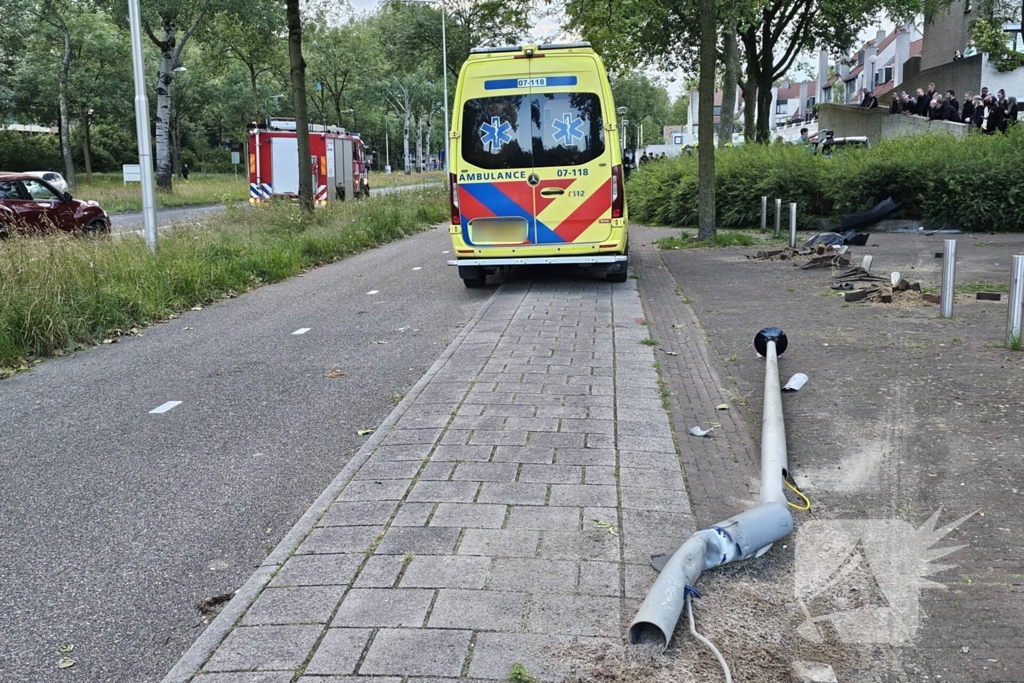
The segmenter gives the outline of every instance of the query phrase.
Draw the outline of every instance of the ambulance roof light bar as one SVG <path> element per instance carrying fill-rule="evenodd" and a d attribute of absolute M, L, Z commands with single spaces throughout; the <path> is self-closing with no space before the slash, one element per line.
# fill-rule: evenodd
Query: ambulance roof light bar
<path fill-rule="evenodd" d="M 576 41 L 578 42 L 566 43 L 555 43 L 541 44 L 538 49 L 543 50 L 565 49 L 582 48 L 588 48 L 592 47 L 590 42 L 586 41 Z"/>
<path fill-rule="evenodd" d="M 520 52 L 523 46 L 498 46 L 496 47 L 479 47 L 470 49 L 471 54 L 504 53 L 503 52 Z"/>

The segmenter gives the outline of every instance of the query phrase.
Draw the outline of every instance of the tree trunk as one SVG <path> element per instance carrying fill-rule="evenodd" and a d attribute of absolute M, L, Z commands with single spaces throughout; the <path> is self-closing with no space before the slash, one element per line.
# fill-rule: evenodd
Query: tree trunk
<path fill-rule="evenodd" d="M 249 66 L 251 87 L 254 107 L 255 121 L 258 123 L 260 119 L 260 112 L 257 83 L 257 78 L 255 70 L 252 66 Z"/>
<path fill-rule="evenodd" d="M 743 113 L 744 121 L 744 129 L 743 133 L 745 142 L 750 142 L 754 141 L 755 127 L 756 93 L 756 87 L 752 80 L 747 80 L 738 82 L 744 102 L 744 109 Z"/>
<path fill-rule="evenodd" d="M 723 99 L 721 107 L 718 141 L 719 139 L 719 147 L 731 146 L 734 129 L 734 121 L 736 102 L 736 90 L 738 81 L 739 59 L 737 36 L 733 27 L 728 27 L 723 35 L 724 49 Z"/>
<path fill-rule="evenodd" d="M 771 142 L 771 123 L 774 113 L 771 109 L 773 100 L 772 89 L 773 84 L 770 78 L 761 78 L 757 85 L 757 114 L 756 133 L 755 140 L 759 143 L 766 144 Z"/>
<path fill-rule="evenodd" d="M 155 120 L 155 170 L 158 189 L 170 192 L 173 188 L 173 168 L 171 156 L 170 133 L 171 101 L 171 85 L 173 77 L 174 46 L 176 29 L 173 23 L 165 22 L 163 27 L 164 39 L 161 48 L 161 56 L 156 89 L 157 101 Z"/>
<path fill-rule="evenodd" d="M 404 173 L 411 176 L 411 168 L 409 156 L 410 115 L 410 97 L 407 89 L 404 94 L 405 98 L 404 123 L 403 135 Z"/>
<path fill-rule="evenodd" d="M 87 110 L 83 120 L 83 152 L 87 181 L 91 183 L 92 179 L 91 146 L 90 123 L 90 116 Z"/>
<path fill-rule="evenodd" d="M 698 137 L 698 168 L 699 172 L 698 191 L 698 239 L 711 239 L 715 234 L 715 185 L 714 114 L 714 99 L 717 53 L 717 30 L 715 12 L 715 0 L 699 0 L 700 23 Z"/>
<path fill-rule="evenodd" d="M 64 51 L 59 78 L 59 97 L 60 125 L 59 129 L 63 167 L 63 174 L 68 185 L 68 189 L 72 191 L 76 189 L 76 181 L 73 162 L 70 134 L 70 121 L 68 101 L 68 75 L 72 51 L 70 32 L 62 22 L 62 29 L 64 40 Z"/>
<path fill-rule="evenodd" d="M 423 122 L 418 114 L 415 118 L 415 126 L 417 138 L 416 143 L 416 160 L 416 172 L 421 173 L 423 169 Z"/>
<path fill-rule="evenodd" d="M 311 172 L 311 151 L 309 135 L 308 110 L 305 87 L 305 65 L 302 53 L 301 38 L 301 18 L 299 0 L 287 0 L 286 7 L 291 84 L 293 92 L 298 151 L 299 177 L 299 202 L 302 209 L 312 213 L 313 207 L 313 180 Z"/>
<path fill-rule="evenodd" d="M 432 127 L 431 123 L 432 119 L 432 115 L 427 117 L 426 122 L 426 140 L 425 144 L 426 154 L 429 160 L 432 160 L 431 143 L 432 131 Z M 429 164 L 426 169 L 429 170 Z"/>

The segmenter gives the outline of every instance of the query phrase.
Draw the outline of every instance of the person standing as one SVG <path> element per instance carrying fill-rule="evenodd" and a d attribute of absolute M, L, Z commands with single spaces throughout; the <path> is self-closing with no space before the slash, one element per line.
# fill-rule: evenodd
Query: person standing
<path fill-rule="evenodd" d="M 954 104 L 956 99 L 951 100 L 947 100 L 940 106 L 940 119 L 946 121 L 960 123 L 961 119 L 958 109 Z"/>
<path fill-rule="evenodd" d="M 969 91 L 965 93 L 965 100 L 962 108 L 961 119 L 964 123 L 970 123 L 973 121 L 974 107 L 973 95 Z"/>
<path fill-rule="evenodd" d="M 188 167 L 186 163 L 182 163 L 181 170 L 181 175 L 183 180 L 187 181 L 189 177 L 189 171 Z"/>
<path fill-rule="evenodd" d="M 899 95 L 894 91 L 891 97 L 891 101 L 889 111 L 890 115 L 897 115 L 902 113 L 902 104 L 900 100 Z"/>
<path fill-rule="evenodd" d="M 1002 129 L 1003 119 L 1003 110 L 998 104 L 997 97 L 990 95 L 988 99 L 985 103 L 982 119 L 981 129 L 984 134 L 993 134 Z"/>
<path fill-rule="evenodd" d="M 914 112 L 915 115 L 927 117 L 929 112 L 929 104 L 930 100 L 922 88 L 918 88 L 916 91 L 916 97 L 917 103 Z"/>
<path fill-rule="evenodd" d="M 1018 108 L 1018 103 L 1016 97 L 1010 97 L 1008 100 L 1008 105 L 1006 113 L 1006 122 L 1009 128 L 1015 126 L 1018 120 L 1019 111 Z"/>
<path fill-rule="evenodd" d="M 951 89 L 946 91 L 946 102 L 950 103 L 957 112 L 959 117 L 960 106 L 958 101 L 955 96 L 955 92 Z"/>

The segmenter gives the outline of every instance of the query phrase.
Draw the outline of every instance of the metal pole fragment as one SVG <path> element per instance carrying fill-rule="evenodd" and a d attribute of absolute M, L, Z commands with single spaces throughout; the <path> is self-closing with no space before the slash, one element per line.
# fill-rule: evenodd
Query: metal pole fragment
<path fill-rule="evenodd" d="M 1007 348 L 1020 348 L 1022 340 L 1022 319 L 1024 315 L 1021 308 L 1024 303 L 1024 255 L 1014 255 L 1012 261 L 1012 269 L 1009 296 L 1007 326 L 1005 343 Z"/>
<path fill-rule="evenodd" d="M 150 251 L 155 253 L 157 246 L 155 199 L 148 102 L 145 78 L 139 0 L 128 0 L 129 18 L 134 82 L 137 137 L 141 175 L 142 207 L 145 241 Z"/>
<path fill-rule="evenodd" d="M 761 210 L 761 233 L 766 232 L 767 226 L 767 197 L 762 195 Z"/>
<path fill-rule="evenodd" d="M 790 222 L 789 247 L 795 249 L 796 247 L 796 214 L 797 204 L 793 201 L 790 205 Z"/>
<path fill-rule="evenodd" d="M 956 251 L 956 239 L 946 239 L 944 242 L 943 261 L 940 309 L 940 317 L 946 319 L 951 318 L 953 313 Z"/>
<path fill-rule="evenodd" d="M 783 483 L 788 468 L 785 433 L 779 380 L 778 355 L 785 351 L 787 343 L 786 335 L 777 328 L 765 328 L 755 337 L 754 346 L 766 359 L 762 436 L 760 505 L 692 535 L 669 559 L 642 604 L 629 628 L 627 636 L 629 644 L 648 644 L 667 649 L 689 593 L 696 593 L 694 585 L 704 570 L 761 555 L 769 550 L 774 542 L 791 533 L 794 524 L 783 491 Z"/>
<path fill-rule="evenodd" d="M 774 233 L 775 237 L 778 237 L 780 233 L 781 209 L 782 202 L 781 198 L 775 198 L 775 229 Z"/>

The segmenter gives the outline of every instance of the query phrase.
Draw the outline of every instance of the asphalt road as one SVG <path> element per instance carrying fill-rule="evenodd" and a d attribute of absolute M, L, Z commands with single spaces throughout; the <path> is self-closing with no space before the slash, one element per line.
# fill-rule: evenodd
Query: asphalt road
<path fill-rule="evenodd" d="M 375 427 L 392 409 L 392 403 L 415 383 L 494 289 L 467 290 L 445 262 L 450 244 L 446 231 L 436 229 L 183 316 L 120 342 L 43 363 L 33 370 L 0 383 L 0 681 L 120 681 L 136 683 L 159 681 L 204 628 L 195 605 L 203 599 L 237 589 L 365 440 L 356 430 Z M 74 644 L 74 667 L 58 670 L 62 644 Z M 182 402 L 165 413 L 149 413 L 170 401 Z M 345 376 L 324 377 L 334 369 Z"/>
<path fill-rule="evenodd" d="M 224 204 L 216 204 L 171 208 L 157 209 L 157 228 L 167 227 L 175 223 L 191 221 L 210 214 L 219 213 L 224 210 Z M 112 232 L 128 232 L 142 230 L 144 226 L 143 213 L 139 212 L 126 212 L 110 214 L 112 226 Z M 372 195 L 376 196 L 389 194 L 395 192 L 436 186 L 438 184 L 416 184 L 412 185 L 389 186 L 372 189 Z"/>

